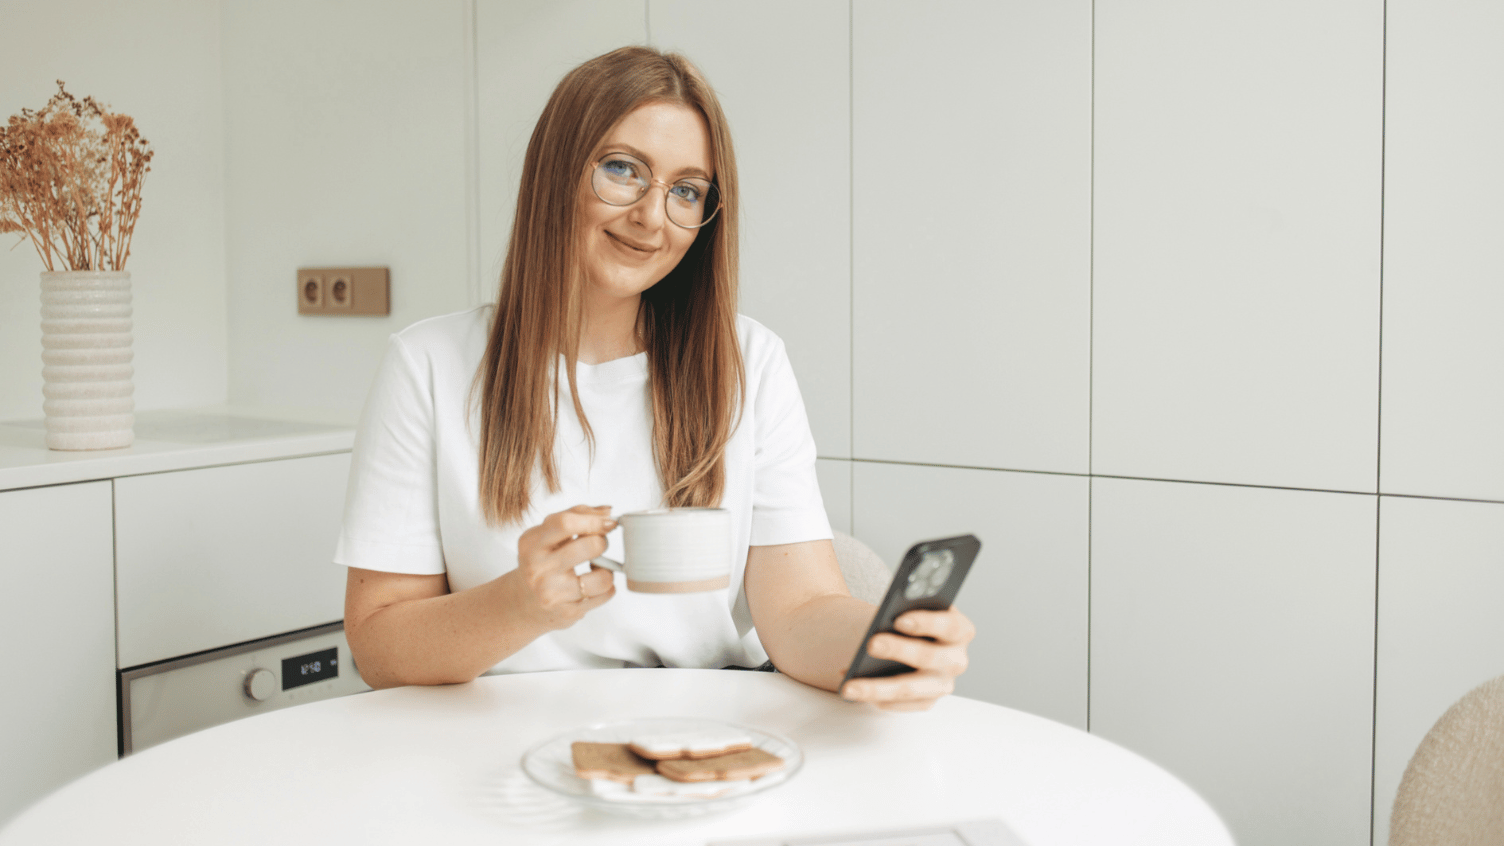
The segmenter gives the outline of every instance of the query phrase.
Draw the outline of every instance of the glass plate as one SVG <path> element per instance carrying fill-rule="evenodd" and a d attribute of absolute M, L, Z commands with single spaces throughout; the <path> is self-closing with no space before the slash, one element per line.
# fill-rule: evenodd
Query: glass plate
<path fill-rule="evenodd" d="M 521 760 L 522 770 L 540 786 L 585 806 L 609 813 L 650 819 L 675 819 L 731 810 L 790 780 L 802 766 L 802 752 L 792 741 L 779 735 L 735 723 L 699 718 L 650 718 L 585 726 L 560 734 L 528 750 Z M 734 730 L 750 737 L 754 746 L 784 759 L 785 767 L 753 781 L 736 793 L 711 798 L 649 796 L 627 792 L 617 796 L 595 794 L 589 781 L 575 774 L 570 744 L 577 741 L 624 743 L 644 734 L 692 732 L 704 730 Z"/>

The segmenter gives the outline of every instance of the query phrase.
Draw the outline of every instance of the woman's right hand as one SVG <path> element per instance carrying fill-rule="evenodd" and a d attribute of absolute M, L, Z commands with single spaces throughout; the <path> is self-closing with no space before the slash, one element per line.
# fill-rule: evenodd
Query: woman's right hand
<path fill-rule="evenodd" d="M 577 566 L 603 554 L 607 547 L 605 535 L 618 525 L 610 517 L 610 506 L 591 507 L 580 505 L 547 516 L 542 523 L 525 530 L 518 540 L 518 570 L 528 609 L 542 627 L 551 630 L 567 628 L 615 595 L 613 572 L 593 565 L 588 573 L 576 575 Z"/>

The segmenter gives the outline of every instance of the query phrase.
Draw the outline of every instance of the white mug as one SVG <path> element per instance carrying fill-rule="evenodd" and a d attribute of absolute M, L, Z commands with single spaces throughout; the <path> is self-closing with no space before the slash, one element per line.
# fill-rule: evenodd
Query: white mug
<path fill-rule="evenodd" d="M 601 556 L 590 563 L 627 575 L 627 589 L 648 593 L 682 593 L 714 590 L 729 586 L 732 560 L 730 511 L 720 508 L 686 508 L 657 509 L 623 514 L 617 518 L 624 535 L 624 562 Z"/>

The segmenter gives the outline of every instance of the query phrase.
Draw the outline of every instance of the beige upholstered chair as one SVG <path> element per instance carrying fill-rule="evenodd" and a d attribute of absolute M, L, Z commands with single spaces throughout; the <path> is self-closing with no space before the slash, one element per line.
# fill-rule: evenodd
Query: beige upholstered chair
<path fill-rule="evenodd" d="M 1504 846 L 1504 675 L 1474 688 L 1450 708 L 1427 733 L 1404 772 L 1391 815 L 1390 846 Z"/>
<path fill-rule="evenodd" d="M 840 531 L 834 531 L 833 543 L 843 576 L 852 596 L 876 604 L 880 602 L 891 580 L 891 571 L 876 553 L 864 543 Z"/>

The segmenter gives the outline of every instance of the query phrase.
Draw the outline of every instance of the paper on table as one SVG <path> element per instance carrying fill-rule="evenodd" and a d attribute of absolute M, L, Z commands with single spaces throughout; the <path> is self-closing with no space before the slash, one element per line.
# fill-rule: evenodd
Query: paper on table
<path fill-rule="evenodd" d="M 821 835 L 710 841 L 706 846 L 1028 846 L 1025 842 L 1010 830 L 1000 819 L 987 819 L 911 829 Z"/>

